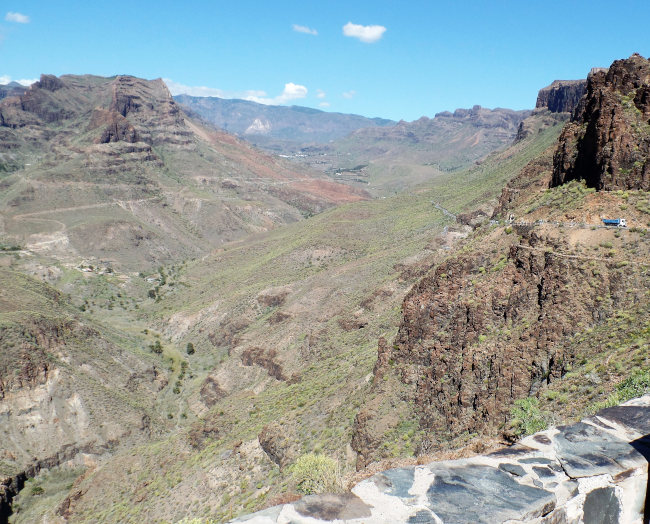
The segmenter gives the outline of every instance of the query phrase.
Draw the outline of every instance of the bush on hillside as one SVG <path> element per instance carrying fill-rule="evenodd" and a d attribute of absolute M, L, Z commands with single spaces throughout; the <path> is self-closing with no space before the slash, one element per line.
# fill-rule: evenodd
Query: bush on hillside
<path fill-rule="evenodd" d="M 297 491 L 304 494 L 331 493 L 339 492 L 343 490 L 342 480 L 340 468 L 338 461 L 327 456 L 319 454 L 310 453 L 301 456 L 291 468 L 291 472 L 296 482 L 296 487 Z"/>
<path fill-rule="evenodd" d="M 544 430 L 548 426 L 550 417 L 548 413 L 541 411 L 539 405 L 539 399 L 535 397 L 529 397 L 515 400 L 514 406 L 511 410 L 511 417 L 510 426 L 513 432 L 518 436 L 523 436 L 532 434 Z"/>

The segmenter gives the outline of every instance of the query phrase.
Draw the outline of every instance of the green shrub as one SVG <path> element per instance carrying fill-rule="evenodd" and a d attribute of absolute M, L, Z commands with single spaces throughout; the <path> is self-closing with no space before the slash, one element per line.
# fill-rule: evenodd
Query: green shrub
<path fill-rule="evenodd" d="M 540 410 L 539 405 L 539 399 L 535 397 L 527 397 L 529 398 L 518 399 L 511 411 L 511 420 L 510 424 L 516 435 L 521 436 L 532 434 L 544 430 L 548 426 L 549 420 L 549 414 Z"/>
<path fill-rule="evenodd" d="M 650 370 L 637 370 L 629 377 L 617 385 L 617 392 L 621 402 L 624 402 L 633 398 L 641 396 L 650 391 Z"/>
<path fill-rule="evenodd" d="M 305 494 L 327 493 L 338 492 L 343 490 L 341 473 L 338 461 L 327 456 L 319 454 L 310 453 L 300 456 L 295 464 L 291 466 L 291 472 L 296 483 L 296 488 L 298 492 Z"/>
<path fill-rule="evenodd" d="M 188 342 L 186 347 L 186 351 L 188 355 L 191 355 L 195 353 L 195 349 L 193 344 L 192 342 Z"/>

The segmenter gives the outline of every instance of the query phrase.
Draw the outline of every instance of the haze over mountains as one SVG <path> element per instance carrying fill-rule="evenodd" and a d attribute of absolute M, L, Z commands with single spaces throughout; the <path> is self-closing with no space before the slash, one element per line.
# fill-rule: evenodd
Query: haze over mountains
<path fill-rule="evenodd" d="M 341 138 L 358 129 L 368 127 L 394 125 L 394 121 L 381 118 L 369 118 L 357 115 L 328 112 L 300 106 L 279 106 L 267 105 L 245 100 L 233 99 L 223 99 L 216 97 L 199 97 L 180 94 L 173 98 L 191 113 L 195 113 L 213 125 L 234 134 L 242 136 L 255 145 L 282 152 L 313 142 L 324 143 L 334 139 Z"/>
<path fill-rule="evenodd" d="M 406 463 L 415 485 L 415 464 L 484 452 L 551 424 L 561 424 L 650 391 L 650 198 L 650 61 L 636 54 L 580 81 L 556 82 L 541 90 L 534 111 L 474 107 L 398 123 L 307 110 L 172 97 L 163 82 L 132 77 L 44 76 L 33 86 L 0 102 L 0 522 L 220 522 L 272 506 L 260 519 L 278 519 L 284 503 L 323 489 L 342 491 L 369 474 Z M 574 478 L 556 487 L 489 465 L 490 471 L 525 490 L 540 489 L 549 504 L 522 522 L 561 517 L 560 501 L 576 491 Z M 325 521 L 358 503 L 352 494 L 319 497 L 297 520 L 315 515 Z M 431 499 L 407 494 L 398 503 L 411 521 L 433 512 Z M 288 147 L 285 159 L 247 143 L 257 136 L 270 138 L 264 147 Z M 201 109 L 215 104 L 229 132 L 215 128 Z M 628 228 L 604 228 L 602 217 L 626 217 Z M 420 466 L 418 486 L 433 481 Z M 620 489 L 606 500 L 619 504 Z M 547 465 L 564 472 L 559 461 Z"/>

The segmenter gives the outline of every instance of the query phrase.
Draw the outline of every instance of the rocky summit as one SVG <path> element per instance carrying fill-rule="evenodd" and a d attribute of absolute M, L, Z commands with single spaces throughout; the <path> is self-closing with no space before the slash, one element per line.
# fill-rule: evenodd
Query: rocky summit
<path fill-rule="evenodd" d="M 568 112 L 572 113 L 578 105 L 586 90 L 586 80 L 555 80 L 552 84 L 544 88 L 539 91 L 536 103 L 536 109 L 545 108 L 554 113 Z"/>
<path fill-rule="evenodd" d="M 573 119 L 563 132 L 555 155 L 552 185 L 556 186 L 572 180 L 585 180 L 588 186 L 601 190 L 650 189 L 650 60 L 636 54 L 627 59 L 615 61 L 608 70 L 599 70 L 590 75 L 587 81 L 587 93 L 577 109 Z"/>
<path fill-rule="evenodd" d="M 124 75 L 113 77 L 44 75 L 20 96 L 7 97 L 0 102 L 0 171 L 7 174 L 0 181 L 0 233 L 11 241 L 65 259 L 74 254 L 96 261 L 110 259 L 112 263 L 134 268 L 198 255 L 226 242 L 295 221 L 338 204 L 367 199 L 367 193 L 262 152 L 224 132 L 208 128 L 188 117 L 173 99 L 162 79 L 146 80 Z"/>

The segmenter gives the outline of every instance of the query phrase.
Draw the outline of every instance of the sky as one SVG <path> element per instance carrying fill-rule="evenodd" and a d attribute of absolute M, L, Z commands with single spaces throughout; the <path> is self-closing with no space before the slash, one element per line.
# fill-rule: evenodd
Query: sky
<path fill-rule="evenodd" d="M 43 74 L 129 74 L 146 78 L 164 78 L 173 94 L 182 93 L 245 99 L 274 104 L 301 105 L 332 111 L 407 120 L 474 105 L 523 109 L 534 107 L 537 91 L 557 79 L 585 78 L 591 67 L 608 66 L 613 60 L 630 56 L 634 52 L 650 57 L 650 0 L 495 0 L 313 1 L 187 0 L 183 2 L 138 0 L 109 2 L 33 0 L 0 1 L 0 84 L 13 80 L 29 83 Z"/>

